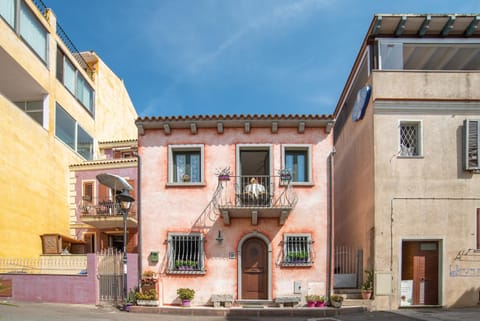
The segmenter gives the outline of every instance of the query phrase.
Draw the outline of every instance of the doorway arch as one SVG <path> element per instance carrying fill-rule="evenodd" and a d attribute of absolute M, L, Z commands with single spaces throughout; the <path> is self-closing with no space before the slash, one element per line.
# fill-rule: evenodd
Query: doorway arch
<path fill-rule="evenodd" d="M 244 236 L 239 242 L 237 250 L 238 263 L 237 284 L 237 296 L 239 300 L 247 300 L 251 299 L 266 300 L 272 300 L 272 284 L 271 280 L 272 274 L 272 247 L 269 239 L 264 235 L 256 231 L 255 231 Z M 257 295 L 261 297 L 255 298 L 255 289 L 245 289 L 245 283 L 249 281 L 247 278 L 252 278 L 252 280 L 258 280 L 262 285 L 265 282 L 265 293 L 262 292 L 262 286 L 260 284 Z"/>

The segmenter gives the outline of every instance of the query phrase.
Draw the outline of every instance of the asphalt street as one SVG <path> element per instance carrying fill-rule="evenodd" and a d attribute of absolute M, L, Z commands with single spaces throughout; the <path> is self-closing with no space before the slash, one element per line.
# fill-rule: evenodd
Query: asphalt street
<path fill-rule="evenodd" d="M 27 303 L 23 302 L 13 303 L 0 303 L 0 321 L 94 321 L 185 321 L 189 320 L 200 321 L 289 321 L 407 321 L 480 321 L 480 308 L 461 309 L 449 310 L 434 309 L 424 310 L 403 310 L 391 312 L 380 311 L 372 312 L 359 312 L 342 314 L 331 317 L 281 317 L 277 316 L 267 317 L 234 317 L 175 315 L 151 313 L 142 313 L 124 312 L 112 307 L 42 303 Z"/>

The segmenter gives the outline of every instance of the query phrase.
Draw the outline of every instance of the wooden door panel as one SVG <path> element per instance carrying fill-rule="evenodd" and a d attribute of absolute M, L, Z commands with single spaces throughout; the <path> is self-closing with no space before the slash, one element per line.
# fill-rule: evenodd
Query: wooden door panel
<path fill-rule="evenodd" d="M 251 238 L 244 243 L 242 247 L 242 299 L 268 299 L 267 285 L 267 251 L 266 244 L 261 240 L 257 238 Z"/>
<path fill-rule="evenodd" d="M 439 268 L 438 242 L 430 242 L 411 241 L 402 243 L 402 280 L 413 280 L 412 305 L 438 305 L 438 266 Z"/>

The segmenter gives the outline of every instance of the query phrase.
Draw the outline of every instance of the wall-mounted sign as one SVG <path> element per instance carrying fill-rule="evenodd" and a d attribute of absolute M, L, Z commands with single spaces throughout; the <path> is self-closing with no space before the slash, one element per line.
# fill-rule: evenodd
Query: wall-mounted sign
<path fill-rule="evenodd" d="M 370 98 L 371 92 L 371 87 L 370 85 L 366 85 L 366 86 L 362 88 L 358 91 L 355 103 L 352 112 L 352 119 L 353 121 L 357 121 L 363 119 Z"/>

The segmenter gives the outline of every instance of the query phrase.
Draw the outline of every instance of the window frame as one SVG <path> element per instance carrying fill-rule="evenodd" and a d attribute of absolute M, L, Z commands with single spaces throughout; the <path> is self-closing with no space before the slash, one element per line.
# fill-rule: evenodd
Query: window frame
<path fill-rule="evenodd" d="M 95 91 L 93 88 L 72 61 L 68 57 L 62 49 L 57 45 L 56 70 L 56 77 L 62 84 L 70 93 L 91 116 L 94 117 L 95 111 Z M 71 75 L 69 85 L 66 84 L 66 77 L 69 73 L 66 71 L 70 69 L 74 72 Z"/>
<path fill-rule="evenodd" d="M 205 183 L 204 178 L 205 173 L 204 158 L 204 144 L 187 144 L 185 145 L 168 145 L 168 180 L 167 185 L 176 186 L 196 186 L 201 185 L 202 187 Z M 174 155 L 178 152 L 199 152 L 200 158 L 199 164 L 200 176 L 200 182 L 182 181 L 177 182 L 175 179 L 175 164 Z"/>
<path fill-rule="evenodd" d="M 203 234 L 198 232 L 185 233 L 175 232 L 168 232 L 167 249 L 167 273 L 172 274 L 205 274 L 205 258 L 204 260 L 205 252 L 205 238 Z M 176 265 L 176 261 L 174 254 L 173 243 L 175 237 L 195 237 L 199 239 L 196 240 L 199 252 L 196 255 L 198 259 L 196 262 L 199 267 L 197 269 L 189 270 L 181 270 L 177 269 Z M 183 260 L 186 261 L 195 261 L 193 260 Z"/>
<path fill-rule="evenodd" d="M 16 10 L 15 23 L 15 28 L 16 32 L 21 38 L 24 42 L 39 59 L 48 67 L 49 61 L 49 32 L 44 26 L 37 18 L 34 12 L 30 8 L 25 1 L 19 1 L 19 6 Z M 38 35 L 34 35 L 33 39 L 23 32 L 27 30 L 22 28 L 25 24 L 22 18 L 26 17 L 40 32 L 41 29 L 44 42 L 41 49 L 45 52 L 39 52 L 36 47 L 38 43 Z"/>
<path fill-rule="evenodd" d="M 423 120 L 413 120 L 403 119 L 398 121 L 398 134 L 397 139 L 398 145 L 398 149 L 397 158 L 423 158 Z M 413 155 L 410 155 L 402 153 L 401 138 L 402 140 L 401 132 L 402 126 L 406 125 L 415 125 L 417 128 L 417 153 Z"/>
<path fill-rule="evenodd" d="M 83 158 L 87 160 L 93 160 L 94 156 L 94 138 L 79 124 L 77 120 L 73 117 L 57 102 L 55 108 L 55 137 L 70 148 L 77 154 Z M 68 120 L 72 122 L 73 126 L 73 133 L 73 143 L 71 146 L 69 142 L 65 141 L 59 134 L 58 130 L 60 127 L 57 122 L 59 113 L 58 112 L 60 109 L 68 119 Z M 85 157 L 85 155 L 79 151 L 79 133 L 82 132 L 91 139 L 91 153 L 90 157 Z"/>
<path fill-rule="evenodd" d="M 313 242 L 312 237 L 310 233 L 285 233 L 283 237 L 283 253 L 281 265 L 288 267 L 294 266 L 292 267 L 299 266 L 303 267 L 306 266 L 312 266 L 314 262 L 313 259 L 313 255 L 312 246 Z M 286 259 L 292 251 L 288 248 L 289 239 L 294 237 L 301 238 L 299 237 L 305 238 L 305 242 L 304 246 L 306 246 L 306 250 L 308 254 L 308 258 L 307 258 L 306 262 L 292 262 Z"/>
<path fill-rule="evenodd" d="M 290 180 L 290 184 L 296 185 L 300 185 L 309 186 L 313 185 L 312 166 L 313 168 L 312 155 L 312 146 L 309 144 L 283 144 L 282 147 L 282 169 L 288 170 L 286 167 L 286 159 L 288 151 L 301 151 L 306 153 L 306 168 L 307 166 L 306 173 L 307 177 L 305 181 L 293 181 L 294 172 L 290 173 L 292 176 L 292 180 Z M 281 184 L 287 184 L 285 182 Z"/>

